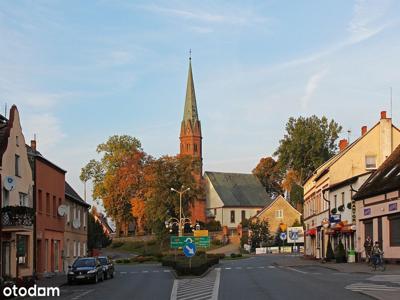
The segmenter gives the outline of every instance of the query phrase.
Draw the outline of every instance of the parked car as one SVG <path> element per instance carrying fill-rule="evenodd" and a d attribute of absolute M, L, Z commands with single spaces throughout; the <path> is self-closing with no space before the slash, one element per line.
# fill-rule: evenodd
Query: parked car
<path fill-rule="evenodd" d="M 68 275 L 68 284 L 71 284 L 75 282 L 82 281 L 91 281 L 97 283 L 100 279 L 100 281 L 104 280 L 104 276 L 103 267 L 101 263 L 97 258 L 91 257 L 85 257 L 83 258 L 78 258 L 74 261 L 73 265 L 68 267 L 69 268 Z"/>
<path fill-rule="evenodd" d="M 114 276 L 114 265 L 112 260 L 105 256 L 99 256 L 98 259 L 102 265 L 103 266 L 104 278 L 106 279 L 115 277 Z"/>

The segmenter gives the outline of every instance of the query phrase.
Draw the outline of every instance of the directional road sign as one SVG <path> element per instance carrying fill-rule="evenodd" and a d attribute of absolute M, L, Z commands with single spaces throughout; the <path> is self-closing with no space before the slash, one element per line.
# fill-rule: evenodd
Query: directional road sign
<path fill-rule="evenodd" d="M 207 236 L 200 237 L 184 236 L 180 237 L 176 236 L 171 236 L 170 241 L 170 247 L 173 249 L 183 248 L 186 243 L 195 243 L 198 248 L 209 248 L 210 246 L 210 238 Z"/>
<path fill-rule="evenodd" d="M 191 257 L 195 255 L 196 251 L 196 245 L 193 243 L 186 243 L 183 248 L 183 251 L 186 257 Z"/>

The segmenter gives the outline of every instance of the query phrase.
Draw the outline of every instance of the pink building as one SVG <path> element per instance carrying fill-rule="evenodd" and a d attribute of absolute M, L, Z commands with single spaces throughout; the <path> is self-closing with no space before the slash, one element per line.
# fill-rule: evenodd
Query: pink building
<path fill-rule="evenodd" d="M 400 166 L 400 146 L 398 146 L 379 168 L 374 172 L 360 188 L 353 198 L 356 201 L 358 244 L 362 246 L 367 236 L 371 236 L 374 241 L 379 241 L 384 252 L 384 258 L 396 262 L 400 262 Z M 362 256 L 365 257 L 364 251 Z M 356 249 L 360 251 L 364 249 Z"/>

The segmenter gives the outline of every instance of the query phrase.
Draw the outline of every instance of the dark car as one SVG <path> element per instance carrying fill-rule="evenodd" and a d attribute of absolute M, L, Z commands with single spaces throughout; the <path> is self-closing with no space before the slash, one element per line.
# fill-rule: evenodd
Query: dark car
<path fill-rule="evenodd" d="M 83 281 L 90 281 L 96 283 L 100 280 L 104 280 L 104 274 L 102 265 L 98 259 L 93 257 L 86 257 L 84 258 L 77 258 L 71 267 L 69 265 L 68 278 L 68 283 L 71 284 L 74 282 Z"/>
<path fill-rule="evenodd" d="M 114 265 L 112 261 L 112 260 L 105 256 L 99 256 L 98 259 L 102 265 L 103 267 L 104 277 L 105 279 L 114 277 Z"/>

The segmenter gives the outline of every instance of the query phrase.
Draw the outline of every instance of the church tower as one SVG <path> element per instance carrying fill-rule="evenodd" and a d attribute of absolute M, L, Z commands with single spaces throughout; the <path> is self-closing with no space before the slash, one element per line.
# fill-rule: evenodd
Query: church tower
<path fill-rule="evenodd" d="M 180 139 L 180 155 L 190 155 L 197 158 L 200 158 L 201 162 L 200 174 L 196 174 L 201 178 L 202 174 L 202 143 L 201 124 L 198 115 L 197 107 L 194 84 L 192 70 L 191 62 L 191 58 L 189 58 L 189 69 L 188 74 L 186 94 L 183 119 L 181 124 Z"/>
<path fill-rule="evenodd" d="M 191 57 L 189 57 L 189 67 L 185 102 L 183 118 L 181 123 L 180 140 L 180 155 L 190 155 L 193 157 L 200 159 L 200 168 L 199 172 L 194 174 L 195 178 L 202 185 L 202 166 L 203 162 L 202 153 L 202 143 L 201 124 L 198 115 L 195 91 L 191 63 Z M 205 199 L 196 199 L 190 208 L 192 223 L 199 221 L 205 222 L 206 218 L 205 211 L 206 207 L 206 203 Z"/>

